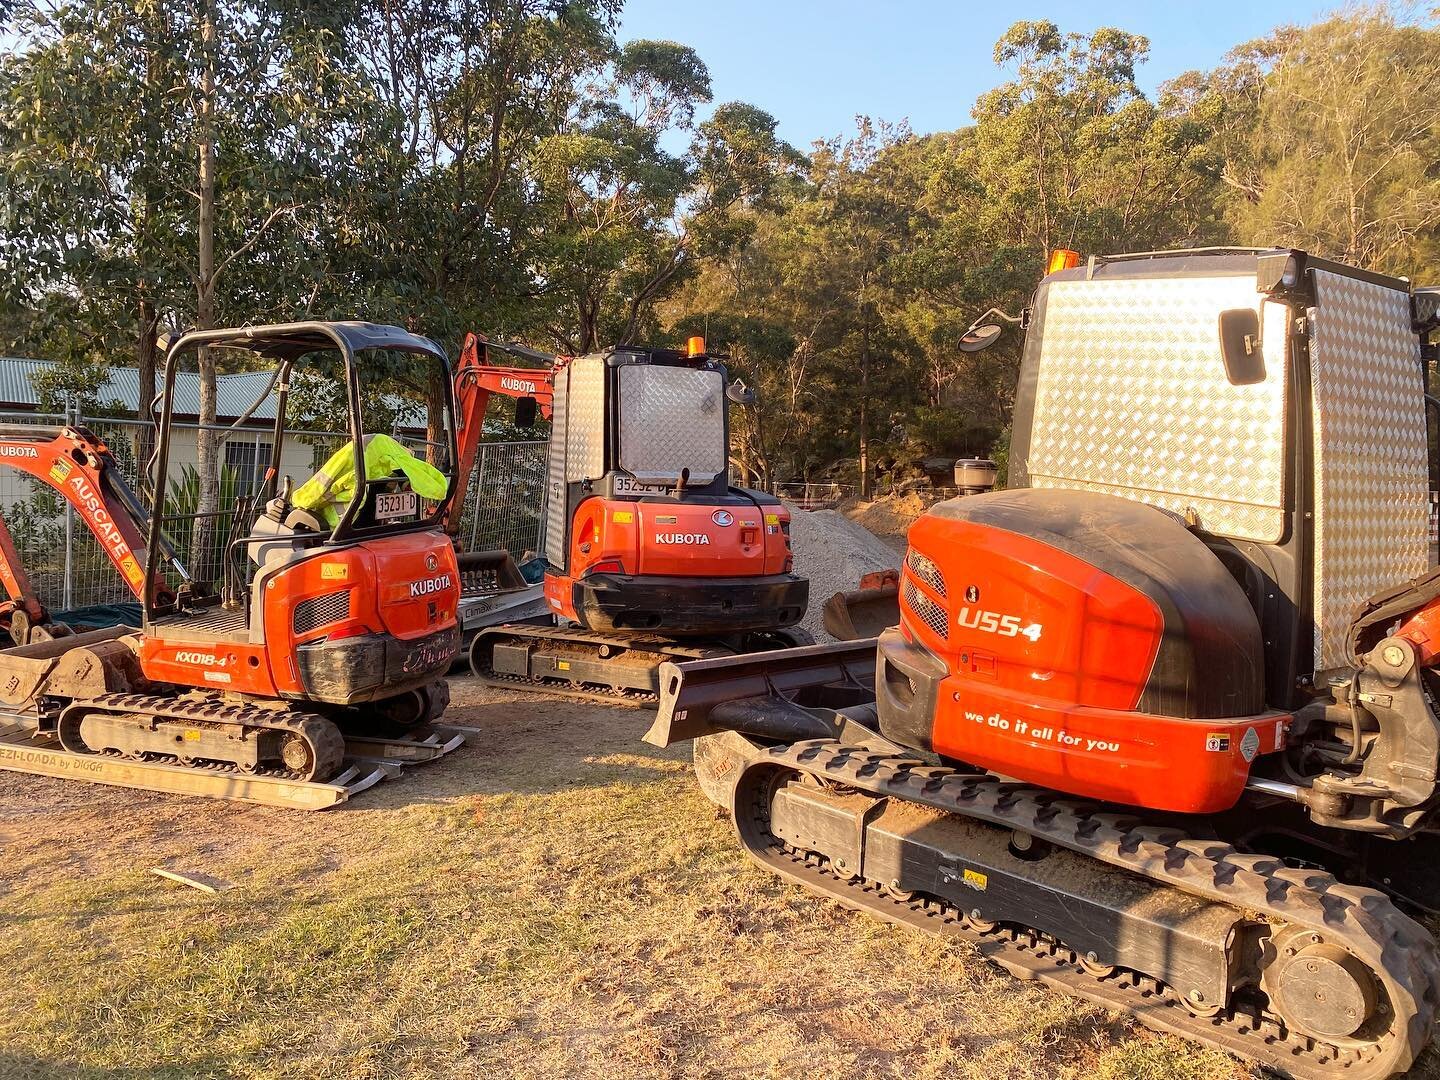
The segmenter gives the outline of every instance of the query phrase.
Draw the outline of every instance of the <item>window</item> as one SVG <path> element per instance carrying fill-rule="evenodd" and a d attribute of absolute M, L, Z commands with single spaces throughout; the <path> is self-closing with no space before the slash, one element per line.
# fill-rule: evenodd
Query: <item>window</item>
<path fill-rule="evenodd" d="M 259 441 L 239 435 L 232 438 L 224 444 L 226 470 L 234 476 L 236 497 L 249 496 L 260 487 L 273 452 L 273 444 L 268 441 Z"/>

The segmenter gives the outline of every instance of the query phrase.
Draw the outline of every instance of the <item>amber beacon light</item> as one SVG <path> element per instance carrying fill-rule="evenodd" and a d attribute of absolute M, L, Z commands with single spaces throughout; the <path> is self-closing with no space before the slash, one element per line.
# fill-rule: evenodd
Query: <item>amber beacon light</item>
<path fill-rule="evenodd" d="M 1079 252 L 1069 249 L 1051 249 L 1048 262 L 1047 273 L 1053 273 L 1072 268 L 1078 265 L 1081 257 Z"/>

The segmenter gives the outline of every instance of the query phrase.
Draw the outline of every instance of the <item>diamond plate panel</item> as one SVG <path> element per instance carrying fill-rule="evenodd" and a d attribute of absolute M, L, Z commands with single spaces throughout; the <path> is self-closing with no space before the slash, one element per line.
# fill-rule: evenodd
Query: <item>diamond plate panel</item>
<path fill-rule="evenodd" d="M 688 468 L 690 483 L 705 485 L 726 470 L 724 379 L 718 371 L 657 365 L 629 365 L 619 368 L 620 416 L 620 466 L 641 480 L 677 482 L 683 469 Z"/>
<path fill-rule="evenodd" d="M 1279 304 L 1262 305 L 1268 378 L 1255 386 L 1233 386 L 1227 380 L 1219 345 L 1218 320 L 1221 310 L 1260 305 L 1253 274 L 1228 276 L 1055 282 L 1048 287 L 1028 470 L 1031 486 L 1101 491 L 1135 499 L 1179 514 L 1195 509 L 1203 528 L 1218 535 L 1261 542 L 1276 542 L 1284 532 L 1284 451 L 1286 310 Z"/>
<path fill-rule="evenodd" d="M 566 475 L 568 483 L 601 478 L 605 473 L 605 361 L 602 355 L 579 357 L 568 365 L 569 383 L 568 392 L 566 442 Z"/>
<path fill-rule="evenodd" d="M 567 563 L 566 545 L 569 538 L 565 518 L 567 513 L 566 484 L 566 459 L 565 448 L 568 444 L 568 401 L 569 373 L 567 368 L 556 374 L 554 381 L 551 437 L 550 441 L 545 502 L 545 550 L 547 559 L 553 567 L 564 567 Z"/>
<path fill-rule="evenodd" d="M 1316 307 L 1310 310 L 1316 507 L 1314 569 L 1315 664 L 1317 672 L 1346 664 L 1345 637 L 1355 606 L 1369 596 L 1424 572 L 1428 564 L 1428 464 L 1423 389 L 1419 365 L 1419 341 L 1411 326 L 1410 297 L 1403 291 L 1316 269 Z"/>

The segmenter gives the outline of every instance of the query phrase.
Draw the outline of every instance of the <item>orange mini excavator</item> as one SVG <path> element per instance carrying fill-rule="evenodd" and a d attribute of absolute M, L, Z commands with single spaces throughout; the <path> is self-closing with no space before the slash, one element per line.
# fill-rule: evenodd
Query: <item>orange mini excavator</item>
<path fill-rule="evenodd" d="M 459 577 L 453 547 L 441 528 L 454 492 L 454 423 L 447 358 L 437 345 L 393 327 L 354 322 L 312 322 L 186 333 L 169 347 L 159 405 L 152 505 L 147 514 L 102 441 L 84 428 L 9 427 L 0 432 L 0 462 L 22 470 L 63 494 L 142 605 L 141 629 L 121 626 L 75 634 L 47 630 L 48 616 L 30 588 L 8 534 L 0 530 L 0 579 L 11 596 L 0 612 L 21 644 L 0 654 L 0 767 L 126 786 L 313 808 L 332 805 L 382 775 L 350 767 L 393 732 L 420 728 L 442 712 L 449 697 L 443 677 L 459 646 L 456 612 Z M 181 354 L 193 348 L 242 349 L 274 365 L 275 426 L 269 466 L 259 490 L 241 501 L 227 536 L 223 531 L 195 559 L 220 565 L 222 581 L 202 580 L 183 565 L 166 535 L 164 476 L 174 451 L 175 384 Z M 287 400 L 302 387 L 349 413 L 347 452 L 338 452 L 297 492 L 281 473 L 287 458 Z M 390 437 L 365 435 L 364 409 L 381 399 L 400 416 L 432 409 L 430 387 L 445 388 L 429 429 L 445 432 L 436 467 L 412 457 Z M 377 755 L 422 760 L 449 747 L 426 740 Z"/>
<path fill-rule="evenodd" d="M 516 415 L 522 424 L 538 410 L 552 418 L 545 510 L 545 598 L 552 616 L 545 624 L 489 626 L 473 637 L 469 653 L 475 674 L 502 685 L 637 702 L 654 701 L 661 662 L 785 647 L 810 641 L 796 625 L 805 613 L 809 582 L 793 573 L 788 511 L 772 496 L 728 484 L 728 402 L 747 403 L 754 397 L 696 337 L 682 351 L 628 345 L 575 358 L 554 357 L 470 335 L 457 372 L 461 468 L 473 461 L 485 405 L 495 391 L 521 399 Z M 488 367 L 481 360 L 492 348 L 547 362 L 547 369 Z"/>
<path fill-rule="evenodd" d="M 1006 490 L 937 503 L 909 529 L 897 623 L 874 640 L 666 666 L 655 743 L 698 737 L 696 768 L 705 792 L 732 812 L 739 841 L 759 864 L 848 906 L 961 941 L 1018 975 L 1132 1013 L 1143 1023 L 1243 1055 L 1291 1078 L 1378 1080 L 1409 1070 L 1432 1037 L 1440 1001 L 1440 953 L 1418 914 L 1435 916 L 1440 885 L 1440 569 L 1435 568 L 1429 493 L 1439 467 L 1430 376 L 1440 358 L 1440 291 L 1293 250 L 1214 249 L 1057 258 L 1026 311 Z M 999 337 L 994 323 L 972 329 L 967 345 Z"/>

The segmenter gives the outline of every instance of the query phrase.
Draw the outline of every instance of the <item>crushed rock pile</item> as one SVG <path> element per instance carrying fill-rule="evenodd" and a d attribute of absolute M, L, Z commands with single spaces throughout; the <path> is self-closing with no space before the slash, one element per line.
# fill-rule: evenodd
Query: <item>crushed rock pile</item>
<path fill-rule="evenodd" d="M 847 516 L 861 524 L 874 535 L 904 538 L 910 525 L 927 511 L 934 501 L 935 497 L 928 499 L 915 492 L 885 495 L 868 502 L 853 500 L 840 508 Z"/>
<path fill-rule="evenodd" d="M 824 632 L 822 622 L 823 605 L 834 593 L 855 590 L 863 576 L 872 572 L 899 568 L 902 556 L 899 548 L 877 537 L 860 525 L 834 510 L 804 511 L 787 503 L 792 516 L 791 532 L 795 573 L 810 579 L 809 604 L 802 626 L 814 636 L 817 642 L 829 642 L 835 640 Z"/>

